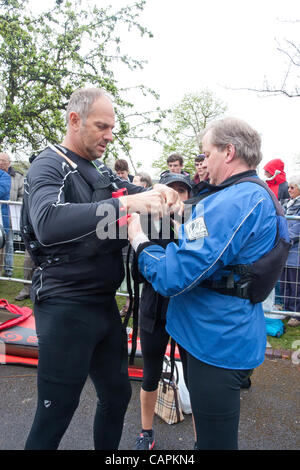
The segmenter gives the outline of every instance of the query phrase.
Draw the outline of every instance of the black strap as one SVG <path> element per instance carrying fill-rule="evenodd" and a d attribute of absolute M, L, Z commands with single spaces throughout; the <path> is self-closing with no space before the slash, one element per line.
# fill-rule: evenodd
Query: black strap
<path fill-rule="evenodd" d="M 136 254 L 133 249 L 129 243 L 128 248 L 126 262 L 126 273 L 127 289 L 129 296 L 129 306 L 123 322 L 125 329 L 128 325 L 129 320 L 132 314 L 133 319 L 132 336 L 132 340 L 131 351 L 129 360 L 129 364 L 133 366 L 136 350 L 137 345 L 138 325 L 139 303 L 139 286 L 137 268 L 138 270 Z M 130 262 L 130 258 L 133 254 L 132 269 L 134 273 L 133 279 L 134 283 L 134 294 L 132 291 L 131 282 Z"/>
<path fill-rule="evenodd" d="M 264 181 L 263 182 L 260 178 L 254 177 L 244 177 L 233 184 L 239 184 L 243 182 L 252 182 L 257 184 L 264 188 L 267 191 L 271 198 L 275 207 L 277 215 L 285 216 L 284 215 L 284 210 L 273 192 Z"/>
<path fill-rule="evenodd" d="M 257 176 L 256 170 L 248 170 L 238 174 L 231 177 L 227 179 L 219 185 L 214 185 L 209 183 L 205 181 L 198 183 L 194 190 L 197 189 L 198 193 L 197 195 L 189 199 L 184 202 L 187 206 L 191 206 L 195 205 L 203 199 L 211 195 L 224 189 L 237 183 L 244 178 L 251 178 Z M 257 179 L 256 177 L 252 179 Z"/>
<path fill-rule="evenodd" d="M 174 361 L 174 366 L 172 370 L 171 358 L 165 355 L 163 360 L 163 364 L 161 376 L 162 379 L 168 381 L 173 384 L 178 385 L 179 381 L 179 374 L 177 366 L 175 362 Z M 173 345 L 176 345 L 175 341 Z M 170 367 L 170 370 L 167 369 Z"/>
<path fill-rule="evenodd" d="M 249 289 L 252 278 L 252 269 L 250 264 L 248 265 L 229 265 L 224 267 L 225 270 L 229 270 L 230 272 L 228 276 L 224 276 L 218 281 L 207 279 L 201 282 L 200 286 L 214 290 L 224 295 L 234 296 L 245 299 L 249 299 Z M 229 186 L 246 182 L 252 182 L 259 185 L 264 188 L 272 199 L 277 215 L 284 216 L 284 211 L 274 193 L 270 189 L 266 183 L 259 178 L 251 175 L 246 175 L 246 177 L 244 172 L 244 176 L 235 180 L 230 177 L 225 184 L 218 186 L 219 190 Z M 236 282 L 234 279 L 234 273 L 241 276 L 240 280 Z M 275 243 L 276 244 L 278 240 L 279 234 L 277 225 L 277 233 Z M 212 194 L 212 191 L 206 195 Z M 230 185 L 228 183 L 231 179 Z"/>
<path fill-rule="evenodd" d="M 172 338 L 171 337 L 170 344 L 171 342 L 170 352 L 170 356 L 171 372 L 170 376 L 172 381 L 174 376 L 175 364 L 175 353 L 176 343 L 174 339 Z M 176 380 L 176 378 L 174 378 L 174 379 L 176 383 L 178 383 L 178 375 Z M 177 376 L 178 374 L 177 368 L 176 367 Z"/>
<path fill-rule="evenodd" d="M 111 197 L 111 193 L 117 189 L 117 186 L 113 184 L 108 176 L 103 174 L 97 162 L 89 162 L 85 161 L 82 157 L 78 156 L 79 158 L 74 159 L 73 152 L 66 148 L 67 147 L 57 146 L 59 151 L 65 154 L 73 163 L 77 165 L 78 172 L 89 186 L 95 191 L 101 191 L 108 190 L 107 197 Z M 88 171 L 90 167 L 94 167 L 93 170 L 95 171 Z"/>

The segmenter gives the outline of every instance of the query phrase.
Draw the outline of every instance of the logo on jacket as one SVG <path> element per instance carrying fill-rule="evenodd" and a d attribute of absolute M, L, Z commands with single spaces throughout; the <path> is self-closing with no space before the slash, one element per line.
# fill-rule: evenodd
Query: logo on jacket
<path fill-rule="evenodd" d="M 49 400 L 44 400 L 44 405 L 47 409 L 48 408 L 50 407 L 52 402 Z"/>
<path fill-rule="evenodd" d="M 206 225 L 203 216 L 200 216 L 193 220 L 192 220 L 185 225 L 185 229 L 187 237 L 190 241 L 208 236 L 208 233 Z"/>

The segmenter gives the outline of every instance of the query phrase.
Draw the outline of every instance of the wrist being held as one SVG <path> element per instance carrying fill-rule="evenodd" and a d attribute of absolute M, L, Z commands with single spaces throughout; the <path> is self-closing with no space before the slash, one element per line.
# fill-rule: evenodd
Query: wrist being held
<path fill-rule="evenodd" d="M 131 242 L 132 248 L 135 250 L 133 251 L 137 251 L 137 250 L 139 246 L 140 245 L 144 243 L 149 242 L 149 240 L 147 236 L 142 232 L 140 232 L 135 236 Z"/>
<path fill-rule="evenodd" d="M 135 213 L 133 213 L 128 220 L 128 237 L 129 241 L 136 252 L 136 250 L 139 244 L 149 241 L 148 237 L 145 234 L 142 229 L 139 215 Z"/>
<path fill-rule="evenodd" d="M 158 191 L 150 190 L 141 193 L 125 196 L 120 197 L 119 200 L 121 205 L 126 208 L 128 215 L 137 212 L 143 214 L 151 213 L 162 217 L 166 210 L 164 199 L 163 195 Z"/>

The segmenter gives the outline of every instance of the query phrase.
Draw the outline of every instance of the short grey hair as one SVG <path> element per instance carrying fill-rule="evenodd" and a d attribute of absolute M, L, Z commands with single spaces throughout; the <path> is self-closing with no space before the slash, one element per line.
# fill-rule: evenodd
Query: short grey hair
<path fill-rule="evenodd" d="M 299 190 L 300 188 L 300 175 L 296 175 L 289 177 L 287 180 L 288 184 L 291 185 L 291 184 L 297 186 Z"/>
<path fill-rule="evenodd" d="M 151 177 L 148 173 L 142 172 L 140 172 L 135 175 L 138 176 L 139 176 L 141 182 L 145 183 L 147 188 L 152 187 L 152 181 Z"/>
<path fill-rule="evenodd" d="M 70 114 L 71 112 L 75 112 L 79 114 L 84 123 L 88 116 L 91 108 L 94 102 L 98 99 L 104 96 L 107 96 L 104 90 L 94 87 L 90 87 L 88 88 L 82 88 L 77 90 L 71 95 L 66 111 L 66 123 L 69 124 Z"/>
<path fill-rule="evenodd" d="M 1 159 L 5 159 L 6 161 L 10 163 L 11 161 L 10 155 L 6 152 L 0 152 L 0 157 Z"/>
<path fill-rule="evenodd" d="M 262 160 L 261 143 L 261 138 L 257 131 L 245 122 L 242 120 L 235 118 L 229 117 L 210 123 L 203 132 L 202 137 L 208 132 L 211 131 L 211 143 L 217 147 L 221 151 L 225 149 L 230 144 L 234 145 L 236 153 L 236 158 L 243 160 L 250 168 L 256 168 Z"/>

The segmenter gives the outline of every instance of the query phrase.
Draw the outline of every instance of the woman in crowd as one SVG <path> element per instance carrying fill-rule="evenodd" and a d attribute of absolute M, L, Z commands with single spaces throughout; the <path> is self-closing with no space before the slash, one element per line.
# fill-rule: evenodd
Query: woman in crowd
<path fill-rule="evenodd" d="M 280 291 L 283 299 L 285 310 L 293 312 L 300 312 L 300 254 L 299 250 L 300 224 L 300 220 L 288 219 L 288 225 L 290 238 L 292 243 L 286 264 L 281 276 L 281 287 Z M 288 191 L 291 199 L 284 205 L 285 212 L 287 216 L 300 216 L 300 175 L 290 178 L 288 182 Z M 294 317 L 292 315 L 288 322 L 288 326 L 300 326 L 300 317 Z"/>
<path fill-rule="evenodd" d="M 152 187 L 152 182 L 151 177 L 148 173 L 142 172 L 140 172 L 135 175 L 133 179 L 133 183 L 139 186 L 150 188 Z"/>

